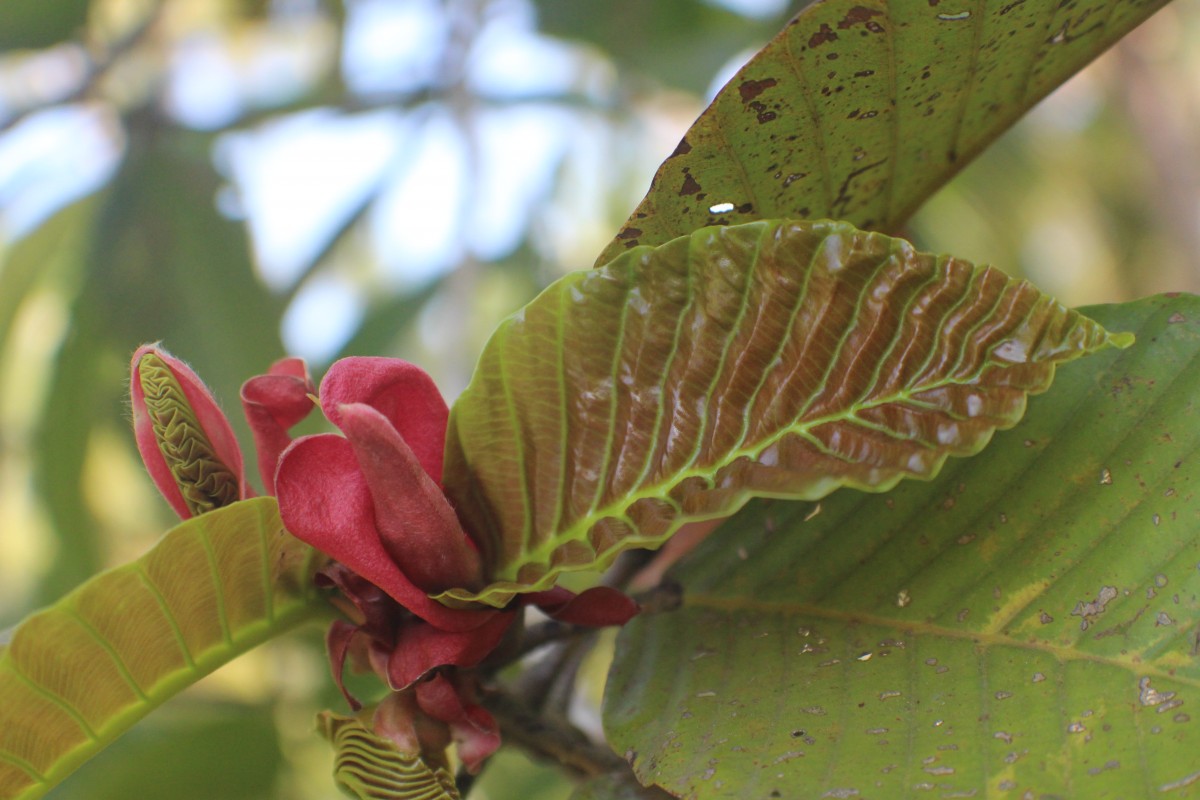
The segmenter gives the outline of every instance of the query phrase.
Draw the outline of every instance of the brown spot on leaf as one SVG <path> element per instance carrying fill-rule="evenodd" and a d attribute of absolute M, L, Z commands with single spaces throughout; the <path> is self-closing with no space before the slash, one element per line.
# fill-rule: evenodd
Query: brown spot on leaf
<path fill-rule="evenodd" d="M 681 139 L 676 148 L 669 158 L 672 158 L 688 154 L 692 148 L 686 137 Z"/>
<path fill-rule="evenodd" d="M 679 191 L 680 196 L 695 194 L 701 191 L 702 187 L 689 172 L 685 171 L 685 179 L 683 184 Z"/>
<path fill-rule="evenodd" d="M 745 81 L 739 85 L 739 92 L 743 103 L 747 103 L 754 99 L 767 89 L 777 85 L 776 79 L 772 78 L 768 78 L 761 80 L 749 80 Z"/>
<path fill-rule="evenodd" d="M 846 30 L 857 24 L 865 23 L 869 22 L 872 18 L 884 14 L 881 11 L 860 6 L 856 6 L 849 11 L 842 20 L 838 22 L 838 28 L 842 30 Z M 883 29 L 876 30 L 868 25 L 868 28 L 878 32 Z"/>
<path fill-rule="evenodd" d="M 622 230 L 621 232 L 617 234 L 617 238 L 623 240 L 636 238 L 641 236 L 643 232 L 641 229 L 629 227 Z"/>
<path fill-rule="evenodd" d="M 819 30 L 811 36 L 808 43 L 810 48 L 815 48 L 838 39 L 838 35 L 826 23 L 822 23 Z"/>

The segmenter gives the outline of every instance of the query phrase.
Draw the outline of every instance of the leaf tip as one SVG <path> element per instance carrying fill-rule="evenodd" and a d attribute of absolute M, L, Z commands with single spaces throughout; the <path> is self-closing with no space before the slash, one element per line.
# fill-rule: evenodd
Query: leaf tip
<path fill-rule="evenodd" d="M 1134 333 L 1125 331 L 1127 332 L 1108 332 L 1108 343 L 1115 348 L 1123 350 L 1132 346 L 1136 342 L 1136 337 Z"/>

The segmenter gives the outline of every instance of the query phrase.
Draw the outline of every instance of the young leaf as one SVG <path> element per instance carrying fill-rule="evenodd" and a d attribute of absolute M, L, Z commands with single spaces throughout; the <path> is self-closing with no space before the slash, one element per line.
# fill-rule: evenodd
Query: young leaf
<path fill-rule="evenodd" d="M 500 327 L 481 358 L 475 377 L 454 408 L 447 440 L 446 489 L 489 558 L 495 583 L 476 597 L 500 604 L 513 592 L 545 587 L 562 571 L 605 566 L 621 549 L 659 545 L 684 521 L 729 515 L 754 494 L 816 500 L 842 485 L 883 492 L 905 477 L 931 478 L 949 455 L 970 455 L 982 448 L 996 428 L 1013 426 L 1024 410 L 1025 395 L 1047 389 L 1057 363 L 1126 339 L 1111 337 L 1098 325 L 998 271 L 916 252 L 904 242 L 829 221 L 760 223 L 704 229 L 657 249 L 637 248 L 606 267 L 565 277 Z M 451 590 L 450 597 L 476 599 L 464 590 Z"/>
<path fill-rule="evenodd" d="M 684 796 L 727 797 L 1191 797 L 1200 783 L 1200 662 L 1196 655 L 1200 608 L 1200 494 L 1200 435 L 1194 400 L 1200 392 L 1200 298 L 1162 297 L 1088 311 L 1107 325 L 1137 332 L 1139 345 L 1125 353 L 1108 352 L 1065 371 L 1049 394 L 1032 401 L 1021 425 L 997 437 L 985 457 L 954 463 L 931 483 L 907 483 L 885 497 L 842 492 L 818 505 L 758 503 L 717 532 L 671 574 L 683 586 L 683 610 L 634 621 L 621 632 L 603 713 L 615 751 L 627 754 L 640 777 Z"/>
<path fill-rule="evenodd" d="M 703 226 L 775 218 L 838 218 L 863 228 L 893 232 L 928 197 L 1036 103 L 1160 7 L 1167 0 L 1090 0 L 1066 3 L 1054 0 L 976 0 L 969 3 L 823 0 L 806 8 L 728 83 L 659 169 L 649 192 L 596 263 L 601 266 L 636 244 L 659 245 Z"/>
<path fill-rule="evenodd" d="M 17 800 L 37 798 L 159 704 L 236 656 L 322 612 L 327 605 L 311 588 L 315 552 L 284 532 L 273 497 L 240 502 L 186 521 L 171 531 L 149 553 L 131 563 L 95 577 L 47 609 L 30 616 L 18 626 L 0 656 L 0 796 Z"/>
<path fill-rule="evenodd" d="M 343 792 L 360 800 L 460 800 L 452 776 L 445 766 L 430 765 L 419 755 L 403 753 L 389 740 L 377 735 L 356 718 L 323 712 L 319 718 L 321 732 L 335 750 L 334 777 Z"/>

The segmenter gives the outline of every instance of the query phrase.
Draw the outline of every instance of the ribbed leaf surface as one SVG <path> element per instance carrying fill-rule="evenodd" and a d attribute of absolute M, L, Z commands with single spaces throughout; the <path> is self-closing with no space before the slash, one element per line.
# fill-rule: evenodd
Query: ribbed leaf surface
<path fill-rule="evenodd" d="M 401 753 L 392 742 L 376 735 L 356 718 L 325 712 L 320 716 L 321 732 L 335 749 L 334 776 L 340 788 L 349 796 L 363 800 L 460 800 L 452 776 L 445 767 L 428 765 L 419 755 Z"/>
<path fill-rule="evenodd" d="M 704 226 L 774 218 L 837 218 L 867 229 L 894 231 L 922 202 L 1032 106 L 1161 6 L 1166 0 L 820 0 L 803 11 L 727 84 L 660 168 L 647 195 L 596 263 L 604 265 L 630 246 L 660 244 Z"/>
<path fill-rule="evenodd" d="M 1088 311 L 1109 327 L 1137 331 L 1138 344 L 1126 352 L 1106 352 L 1066 369 L 1048 393 L 1031 401 L 1025 419 L 976 458 L 952 463 L 933 483 L 906 483 L 883 497 L 842 491 L 817 505 L 758 502 L 720 529 L 671 574 L 683 587 L 683 610 L 635 620 L 621 632 L 605 701 L 605 724 L 612 746 L 631 760 L 639 776 L 683 796 L 710 798 L 1119 798 L 1200 797 L 1200 569 L 1200 298 L 1164 297 Z"/>
<path fill-rule="evenodd" d="M 637 248 L 607 267 L 566 277 L 501 326 L 482 356 L 475 378 L 455 406 L 448 436 L 446 486 L 489 559 L 497 583 L 481 595 L 486 602 L 502 603 L 511 592 L 544 587 L 561 571 L 603 566 L 625 547 L 658 545 L 683 521 L 731 514 L 752 494 L 816 499 L 843 485 L 882 492 L 904 477 L 930 478 L 949 455 L 968 455 L 981 449 L 996 428 L 1011 427 L 1023 412 L 1026 394 L 1046 389 L 1057 364 L 1115 341 L 1101 327 L 999 271 L 915 252 L 906 242 L 835 223 L 764 223 L 704 229 L 657 249 Z"/>
<path fill-rule="evenodd" d="M 311 590 L 312 550 L 284 532 L 273 497 L 241 502 L 191 519 L 169 532 L 155 548 L 134 562 L 95 577 L 51 607 L 22 621 L 0 656 L 0 797 L 26 800 L 40 796 L 159 704 L 241 653 L 320 613 L 326 603 Z"/>

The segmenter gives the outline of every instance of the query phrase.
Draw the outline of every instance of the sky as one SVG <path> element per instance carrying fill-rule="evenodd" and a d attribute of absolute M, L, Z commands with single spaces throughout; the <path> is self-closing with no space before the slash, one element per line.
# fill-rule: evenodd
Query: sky
<path fill-rule="evenodd" d="M 617 91 L 615 70 L 597 52 L 538 34 L 534 9 L 527 0 L 492 1 L 466 60 L 461 84 L 476 100 L 468 107 L 445 103 L 351 113 L 329 108 L 302 111 L 220 136 L 213 151 L 213 161 L 229 183 L 214 200 L 223 213 L 248 225 L 261 278 L 274 291 L 287 291 L 308 272 L 309 263 L 367 198 L 377 197 L 366 213 L 367 242 L 377 274 L 368 282 L 355 264 L 332 262 L 305 280 L 285 318 L 282 333 L 288 351 L 319 361 L 335 352 L 356 327 L 372 291 L 416 286 L 450 269 L 467 257 L 490 261 L 514 250 L 536 213 L 568 199 L 551 197 L 557 172 L 569 166 L 576 181 L 601 191 L 611 128 L 599 111 L 528 99 L 570 95 L 603 110 Z M 187 127 L 211 131 L 231 124 L 249 108 L 299 95 L 337 52 L 335 32 L 313 24 L 313 15 L 282 15 L 247 48 L 240 48 L 217 27 L 197 25 L 171 47 L 163 103 L 165 112 Z M 112 110 L 98 103 L 72 103 L 29 114 L 0 137 L 0 241 L 23 236 L 64 205 L 102 187 L 120 165 L 125 141 Z M 360 98 L 420 91 L 437 73 L 455 24 L 452 5 L 435 0 L 349 0 L 340 67 L 347 86 Z M 0 79 L 0 120 L 8 106 L 64 95 L 88 68 L 77 47 L 63 45 L 7 65 Z M 787 0 L 712 0 L 749 16 L 777 13 Z M 670 148 L 688 121 L 667 119 L 667 124 L 647 126 L 658 148 Z M 554 218 L 565 225 L 598 209 L 559 209 Z M 746 52 L 722 71 L 712 92 L 750 55 Z M 557 236 L 559 242 L 589 237 L 568 229 Z M 654 150 L 644 169 L 648 177 L 660 157 Z"/>

